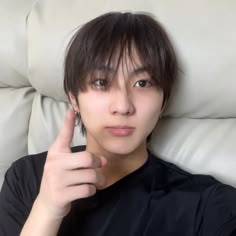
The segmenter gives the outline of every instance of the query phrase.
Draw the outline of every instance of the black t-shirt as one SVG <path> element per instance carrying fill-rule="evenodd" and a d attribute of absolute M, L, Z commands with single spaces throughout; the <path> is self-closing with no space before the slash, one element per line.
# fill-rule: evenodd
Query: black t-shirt
<path fill-rule="evenodd" d="M 236 235 L 236 189 L 220 183 L 212 177 L 204 175 L 192 175 L 180 169 L 174 165 L 159 159 L 149 152 L 148 160 L 139 168 L 110 186 L 102 190 L 98 190 L 96 194 L 88 198 L 80 199 L 73 202 L 71 211 L 64 219 L 59 230 L 58 235 L 71 236 L 75 235 L 82 236 L 172 236 L 225 236 Z M 42 174 L 47 152 L 24 157 L 14 162 L 5 175 L 5 180 L 0 195 L 0 236 L 18 236 L 30 212 L 33 203 L 39 191 Z M 85 146 L 80 146 L 72 149 L 73 152 L 84 150 Z"/>

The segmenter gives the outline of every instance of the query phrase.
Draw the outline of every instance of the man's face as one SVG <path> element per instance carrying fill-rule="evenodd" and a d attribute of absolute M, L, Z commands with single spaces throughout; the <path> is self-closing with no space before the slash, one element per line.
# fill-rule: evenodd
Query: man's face
<path fill-rule="evenodd" d="M 93 150 L 97 153 L 104 154 L 106 153 L 118 155 L 127 155 L 137 151 L 141 147 L 146 149 L 146 138 L 153 130 L 158 120 L 160 113 L 163 100 L 163 91 L 156 86 L 145 69 L 141 64 L 136 54 L 134 54 L 135 65 L 128 60 L 126 64 L 120 63 L 118 70 L 114 78 L 114 68 L 108 68 L 106 67 L 98 69 L 95 73 L 95 78 L 90 81 L 86 92 L 80 92 L 78 96 L 79 106 L 77 106 L 74 97 L 70 95 L 73 107 L 80 112 L 81 118 L 86 129 L 87 144 L 87 148 Z M 104 70 L 108 71 L 111 76 L 106 79 L 104 75 Z"/>

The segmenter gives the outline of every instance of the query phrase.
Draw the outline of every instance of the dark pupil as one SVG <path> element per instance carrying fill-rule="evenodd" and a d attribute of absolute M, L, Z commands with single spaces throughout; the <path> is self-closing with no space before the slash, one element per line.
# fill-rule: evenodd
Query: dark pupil
<path fill-rule="evenodd" d="M 139 81 L 139 86 L 144 87 L 146 85 L 146 81 Z"/>
<path fill-rule="evenodd" d="M 106 86 L 107 85 L 107 81 L 102 79 L 99 81 L 100 86 Z"/>

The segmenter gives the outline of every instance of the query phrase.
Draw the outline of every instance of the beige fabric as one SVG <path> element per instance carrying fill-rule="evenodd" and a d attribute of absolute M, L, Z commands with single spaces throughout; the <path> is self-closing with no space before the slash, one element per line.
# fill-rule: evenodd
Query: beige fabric
<path fill-rule="evenodd" d="M 65 48 L 75 29 L 82 24 L 96 16 L 108 11 L 126 10 L 151 12 L 166 28 L 175 46 L 183 73 L 181 73 L 163 118 L 156 128 L 150 147 L 158 156 L 176 164 L 193 173 L 209 173 L 226 183 L 236 186 L 236 97 L 235 93 L 236 83 L 236 32 L 235 28 L 236 16 L 235 12 L 236 2 L 232 0 L 201 1 L 189 0 L 144 0 L 136 1 L 128 0 L 116 1 L 108 0 L 92 1 L 42 0 L 38 1 L 28 0 L 0 0 L 0 125 L 0 185 L 4 174 L 11 162 L 24 155 L 45 151 L 54 140 L 61 126 L 65 112 L 70 105 L 63 91 L 63 63 Z M 86 142 L 77 128 L 72 145 L 82 144 Z"/>

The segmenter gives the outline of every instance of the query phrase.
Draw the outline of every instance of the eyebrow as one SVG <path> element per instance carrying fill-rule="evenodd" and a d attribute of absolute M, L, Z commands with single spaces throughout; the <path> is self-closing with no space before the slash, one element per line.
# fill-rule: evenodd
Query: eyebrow
<path fill-rule="evenodd" d="M 141 66 L 142 67 L 138 67 L 134 69 L 134 70 L 129 73 L 129 77 L 130 75 L 131 77 L 138 74 L 145 72 L 149 72 L 148 71 L 147 67 Z M 111 67 L 105 66 L 107 65 L 103 65 L 101 66 L 97 67 L 99 68 L 95 68 L 95 72 L 96 70 L 109 73 L 114 73 L 115 71 L 115 69 Z"/>
<path fill-rule="evenodd" d="M 131 76 L 136 75 L 144 72 L 148 72 L 148 71 L 147 67 L 146 67 L 142 66 L 144 67 L 139 67 L 134 69 L 131 73 L 128 74 Z"/>

